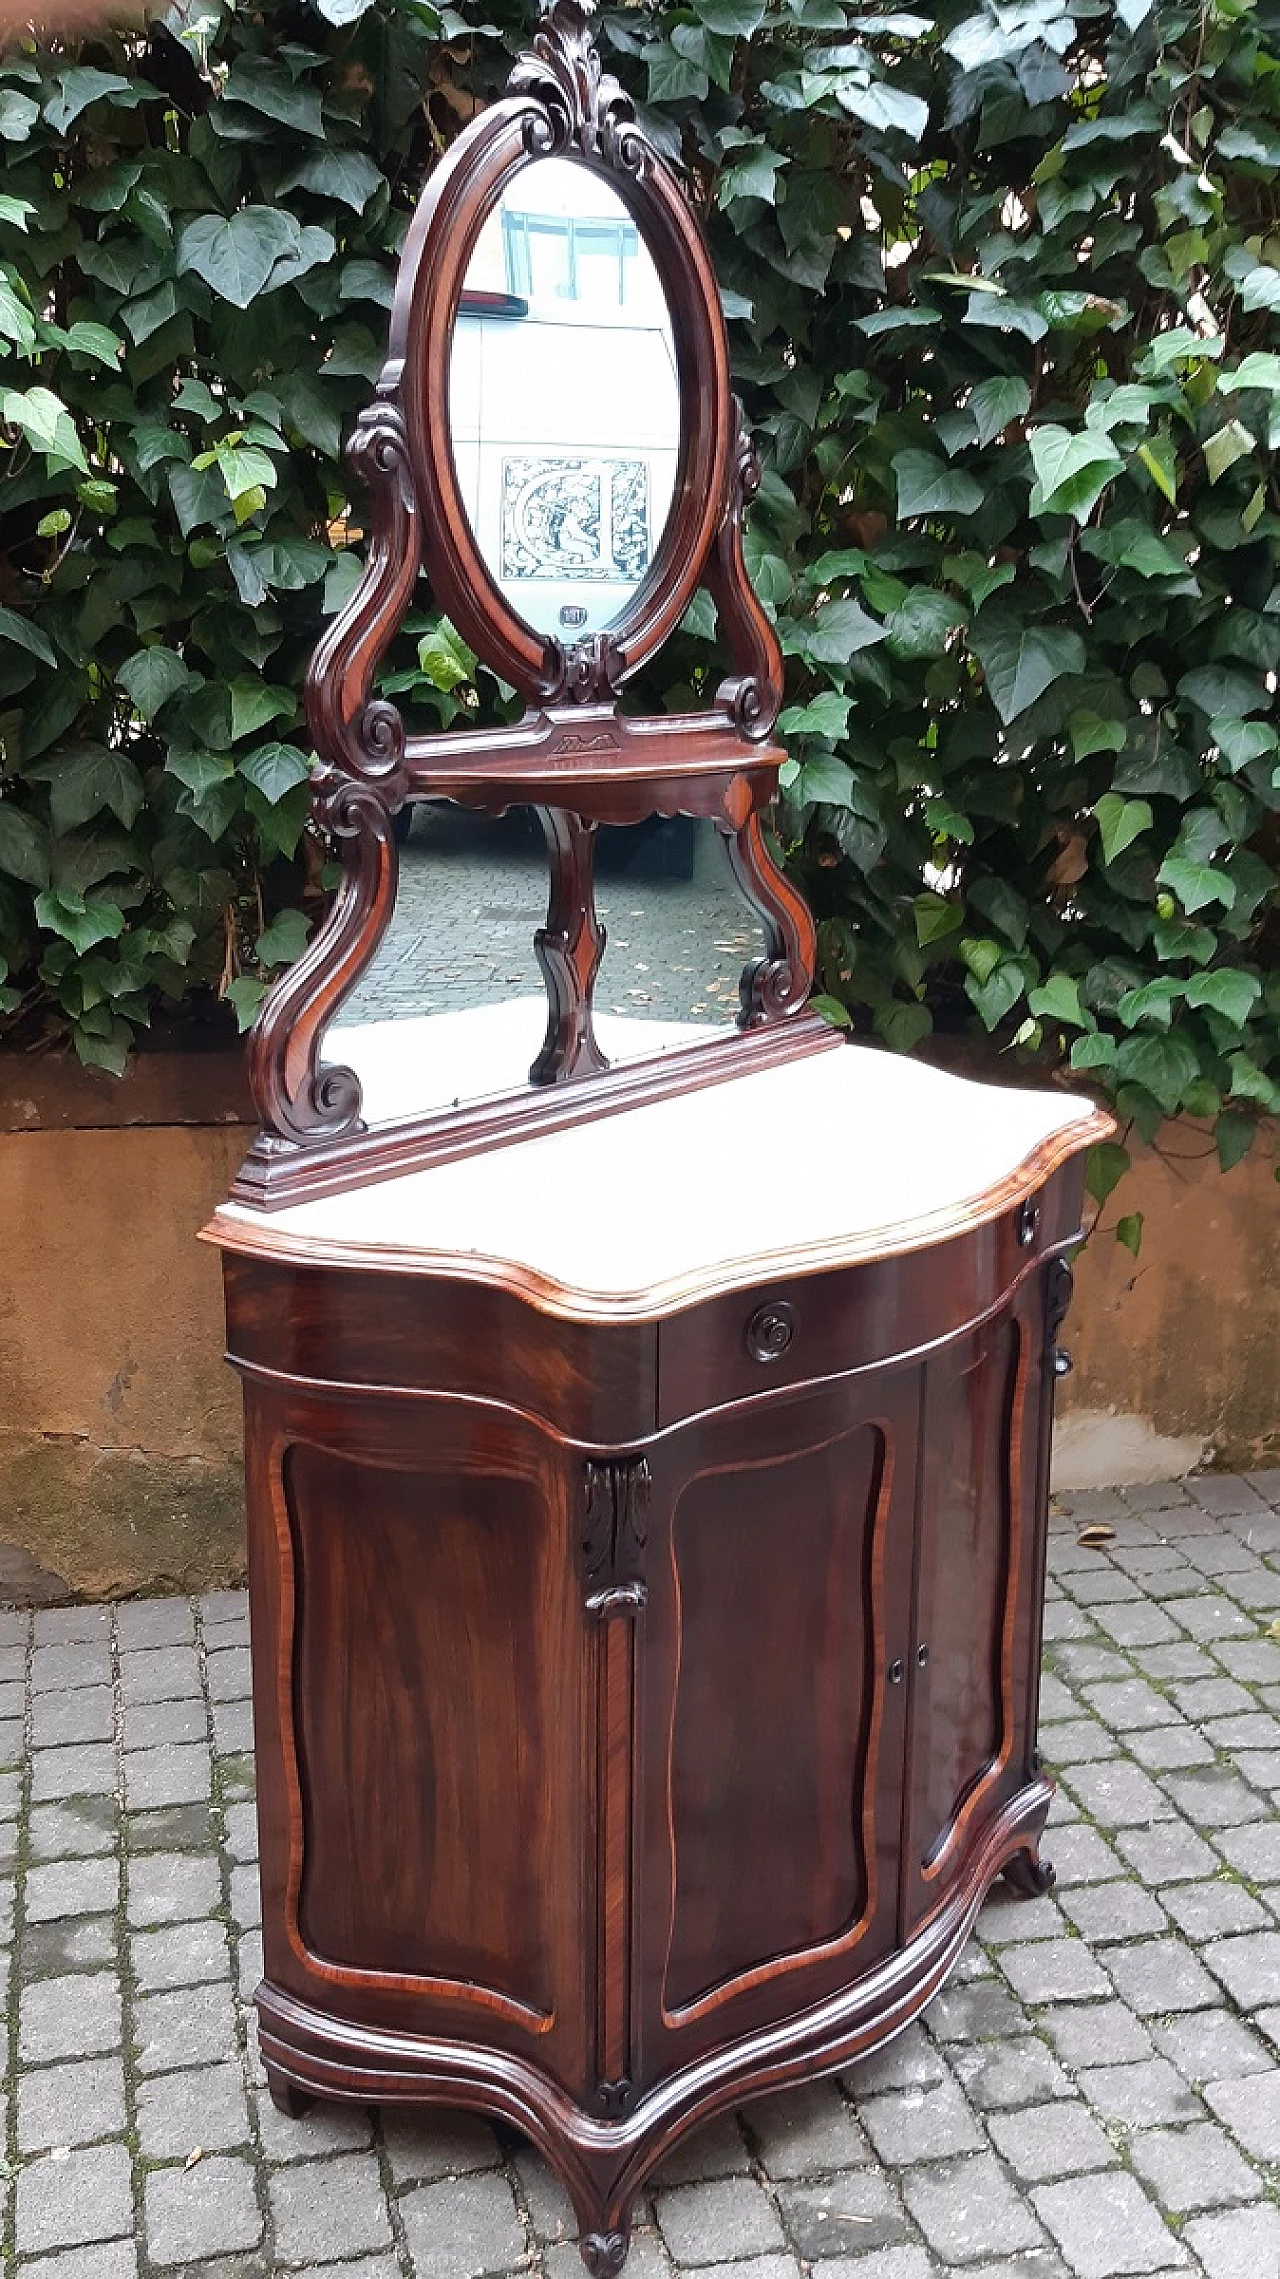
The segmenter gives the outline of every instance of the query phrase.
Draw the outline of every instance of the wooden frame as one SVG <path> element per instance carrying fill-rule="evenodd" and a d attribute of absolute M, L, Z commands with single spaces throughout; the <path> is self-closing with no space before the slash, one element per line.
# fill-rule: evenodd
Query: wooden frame
<path fill-rule="evenodd" d="M 420 1117 L 366 1130 L 355 1071 L 322 1060 L 326 1028 L 375 955 L 394 910 L 398 865 L 392 818 L 408 799 L 443 798 L 496 814 L 529 803 L 542 819 L 552 869 L 548 919 L 535 944 L 548 994 L 548 1031 L 525 1088 L 468 1112 L 476 1147 L 565 1121 L 564 1087 L 589 1081 L 570 1114 L 591 1115 L 744 1071 L 740 1039 L 719 1038 L 610 1070 L 593 1035 L 591 994 L 605 944 L 593 901 L 596 826 L 678 814 L 712 820 L 725 842 L 735 880 L 764 924 L 767 951 L 743 969 L 738 1027 L 756 1032 L 757 1057 L 818 1049 L 836 1039 L 806 1007 L 814 974 L 815 930 L 806 904 L 774 862 L 761 824 L 785 755 L 772 736 L 783 693 L 780 645 L 745 573 L 741 520 L 760 473 L 731 387 L 723 317 L 708 251 L 676 177 L 636 122 L 630 98 L 602 68 L 579 0 L 555 0 L 501 100 L 476 117 L 432 176 L 407 238 L 395 294 L 388 354 L 372 405 L 358 419 L 347 456 L 373 497 L 372 540 L 362 582 L 318 645 L 307 680 L 307 716 L 316 751 L 312 812 L 342 849 L 342 882 L 324 926 L 264 1001 L 250 1044 L 249 1077 L 261 1131 L 232 1192 L 267 1209 L 331 1188 L 335 1177 L 382 1177 L 457 1150 L 448 1117 Z M 449 367 L 453 327 L 472 248 L 503 191 L 524 167 L 554 154 L 605 176 L 634 219 L 658 269 L 672 319 L 683 426 L 672 508 L 651 570 L 614 624 L 576 644 L 541 637 L 516 614 L 491 578 L 463 504 L 450 442 Z M 411 736 L 396 706 L 374 694 L 375 675 L 424 569 L 436 598 L 477 654 L 525 697 L 526 714 L 512 729 Z M 618 693 L 675 630 L 700 585 L 713 595 L 733 667 L 708 711 L 655 719 L 622 714 Z"/>

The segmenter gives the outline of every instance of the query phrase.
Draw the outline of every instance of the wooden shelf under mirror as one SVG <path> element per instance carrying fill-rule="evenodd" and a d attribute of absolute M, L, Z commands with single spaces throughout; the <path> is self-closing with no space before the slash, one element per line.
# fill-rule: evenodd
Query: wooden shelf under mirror
<path fill-rule="evenodd" d="M 468 2106 L 512 2125 L 538 2145 L 570 2191 L 590 2272 L 622 2270 L 635 2200 L 662 2157 L 698 2123 L 744 2099 L 858 2060 L 914 2018 L 952 1970 L 992 1879 L 1045 1889 L 1039 1841 L 1051 1793 L 1035 1745 L 1052 1398 L 1088 1147 L 1113 1127 L 1085 1098 L 977 1085 L 840 1038 L 812 1009 L 815 925 L 770 842 L 783 660 L 744 570 L 741 521 L 758 472 L 737 404 L 711 260 L 684 190 L 601 65 L 583 11 L 557 0 L 498 102 L 475 117 L 427 181 L 404 246 L 384 372 L 350 449 L 374 506 L 364 579 L 319 643 L 308 684 L 316 815 L 342 856 L 331 913 L 265 1002 L 249 1051 L 260 1136 L 207 1235 L 223 1251 L 230 1358 L 243 1380 L 265 1979 L 255 1998 L 270 2093 L 304 2127 L 312 2098 Z M 363 992 L 394 912 L 405 802 L 499 817 L 524 804 L 535 814 L 550 875 L 531 966 L 505 1002 L 384 1020 Z M 594 896 L 599 831 L 659 816 L 714 829 L 764 944 L 742 962 L 735 1027 L 595 1011 L 605 939 Z M 421 574 L 463 638 L 525 705 L 510 728 L 412 735 L 377 679 Z M 726 670 L 699 713 L 643 718 L 627 692 L 703 589 L 714 599 Z"/>

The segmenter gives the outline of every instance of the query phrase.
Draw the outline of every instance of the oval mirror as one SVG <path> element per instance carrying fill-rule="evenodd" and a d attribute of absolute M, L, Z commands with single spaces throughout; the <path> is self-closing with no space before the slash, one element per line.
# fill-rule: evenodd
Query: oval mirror
<path fill-rule="evenodd" d="M 618 620 L 648 573 L 670 511 L 680 455 L 681 409 L 670 314 L 654 261 L 625 205 L 602 175 L 574 160 L 559 157 L 533 161 L 511 182 L 481 228 L 468 266 L 453 329 L 450 368 L 451 441 L 459 488 L 480 552 L 497 586 L 527 625 L 568 645 Z"/>

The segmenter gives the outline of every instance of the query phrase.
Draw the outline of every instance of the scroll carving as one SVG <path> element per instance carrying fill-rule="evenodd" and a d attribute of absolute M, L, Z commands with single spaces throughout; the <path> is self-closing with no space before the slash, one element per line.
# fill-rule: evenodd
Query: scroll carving
<path fill-rule="evenodd" d="M 761 473 L 758 455 L 746 424 L 741 401 L 733 398 L 734 431 L 728 499 L 705 580 L 715 600 L 736 672 L 716 689 L 716 704 L 730 715 L 740 735 L 757 741 L 767 737 L 777 718 L 783 691 L 782 657 L 777 635 L 748 578 L 743 549 L 743 520 L 746 507 L 759 489 Z"/>
<path fill-rule="evenodd" d="M 806 901 L 777 865 L 767 845 L 760 813 L 754 812 L 740 830 L 726 838 L 729 861 L 740 890 L 763 922 L 768 954 L 745 965 L 740 982 L 739 1026 L 746 1029 L 791 1018 L 803 1008 L 813 983 L 816 954 L 816 930 Z"/>
<path fill-rule="evenodd" d="M 617 2279 L 626 2262 L 629 2246 L 629 2234 L 617 2230 L 604 2233 L 594 2232 L 580 2237 L 579 2246 L 581 2258 L 592 2279 Z"/>
<path fill-rule="evenodd" d="M 650 1473 L 647 1459 L 640 1457 L 585 1465 L 586 1504 L 582 1535 L 585 1607 L 589 1615 L 602 1620 L 617 1616 L 630 1617 L 642 1611 L 647 1602 L 645 1571 Z"/>
<path fill-rule="evenodd" d="M 634 103 L 613 76 L 605 73 L 591 36 L 592 1 L 555 0 L 535 35 L 532 52 L 518 61 L 509 79 L 510 93 L 531 96 L 539 107 L 525 123 L 526 146 L 538 156 L 554 155 L 573 147 L 625 172 L 640 176 L 650 162 L 651 146 L 635 121 Z"/>

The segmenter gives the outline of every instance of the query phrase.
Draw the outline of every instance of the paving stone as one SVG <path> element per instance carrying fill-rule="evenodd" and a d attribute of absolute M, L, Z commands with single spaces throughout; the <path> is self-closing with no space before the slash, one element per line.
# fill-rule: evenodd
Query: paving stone
<path fill-rule="evenodd" d="M 19 2255 L 32 2255 L 132 2234 L 134 2218 L 129 2154 L 124 2144 L 102 2144 L 58 2154 L 46 2154 L 22 2168 L 17 2179 L 16 2240 Z"/>
<path fill-rule="evenodd" d="M 1116 1603 L 1135 1600 L 1142 1595 L 1142 1585 L 1132 1577 L 1108 1567 L 1070 1573 L 1067 1578 L 1069 1594 L 1080 1606 L 1087 1607 L 1102 1603 Z"/>
<path fill-rule="evenodd" d="M 251 1804 L 237 1804 L 231 1806 L 225 1814 L 226 1830 L 226 1846 L 233 1859 L 240 1862 L 256 1861 L 258 1854 L 258 1832 L 256 1810 Z"/>
<path fill-rule="evenodd" d="M 1056 1900 L 1048 1896 L 1029 1897 L 1014 1893 L 1006 1886 L 995 1886 L 984 1903 L 977 1924 L 977 1936 L 987 1945 L 1022 1944 L 1030 1940 L 1063 1936 L 1063 1922 Z"/>
<path fill-rule="evenodd" d="M 987 2124 L 996 2148 L 1021 2179 L 1033 2183 L 1108 2167 L 1117 2160 L 1113 2146 L 1082 2104 L 1060 2102 L 992 2116 Z"/>
<path fill-rule="evenodd" d="M 1127 1647 L 1140 1647 L 1174 1642 L 1180 1635 L 1179 1626 L 1170 1618 L 1168 1613 L 1146 1598 L 1131 1605 L 1098 1606 L 1093 1611 L 1095 1621 L 1117 1644 Z"/>
<path fill-rule="evenodd" d="M 1111 1993 L 1109 1981 L 1082 1939 L 1065 1938 L 1001 1951 L 999 1964 L 1022 2001 L 1033 2004 L 1086 2000 Z"/>
<path fill-rule="evenodd" d="M 1177 1722 L 1178 1712 L 1165 1696 L 1139 1678 L 1091 1684 L 1083 1689 L 1085 1698 L 1093 1711 L 1127 1739 L 1137 1730 Z"/>
<path fill-rule="evenodd" d="M 1183 1714 L 1198 1724 L 1203 1724 L 1208 1719 L 1252 1710 L 1255 1705 L 1247 1690 L 1233 1679 L 1213 1678 L 1172 1685 L 1172 1696 Z"/>
<path fill-rule="evenodd" d="M 1186 2257 L 1134 2177 L 1120 2172 L 1086 2177 L 1042 2187 L 1032 2193 L 1033 2204 L 1079 2279 L 1120 2279 L 1120 2275 L 1161 2272 L 1186 2262 Z"/>
<path fill-rule="evenodd" d="M 147 2248 L 151 2261 L 158 2266 L 189 2265 L 196 2260 L 256 2246 L 264 2226 L 255 2192 L 253 2168 L 245 2158 L 216 2154 L 191 2168 L 163 2168 L 150 2171 L 145 2180 L 145 2217 Z"/>
<path fill-rule="evenodd" d="M 212 1708 L 212 1719 L 215 1753 L 221 1756 L 240 1753 L 249 1754 L 254 1746 L 252 1703 L 246 1699 L 228 1702 L 215 1702 Z"/>
<path fill-rule="evenodd" d="M 859 2117 L 881 2162 L 894 2167 L 981 2149 L 983 2141 L 966 2100 L 954 2080 L 946 2079 L 933 2088 L 908 2090 L 860 2102 Z"/>
<path fill-rule="evenodd" d="M 933 2250 L 955 2262 L 973 2261 L 978 2255 L 998 2255 L 1039 2244 L 1043 2236 L 1027 2205 L 1010 2186 L 996 2160 L 987 2152 L 933 2167 L 907 2172 L 903 2186 L 908 2208 Z"/>
<path fill-rule="evenodd" d="M 1232 1677 L 1250 1684 L 1280 1683 L 1280 1644 L 1254 1636 L 1250 1638 L 1225 1641 L 1214 1646 L 1215 1657 Z"/>
<path fill-rule="evenodd" d="M 1139 1731 L 1128 1737 L 1127 1744 L 1130 1755 L 1147 1770 L 1157 1771 L 1214 1763 L 1214 1751 L 1197 1728 L 1181 1720 L 1176 1724 Z"/>
<path fill-rule="evenodd" d="M 1164 1791 L 1136 1765 L 1123 1760 L 1117 1762 L 1073 1768 L 1068 1785 L 1087 1815 L 1105 1829 L 1146 1827 L 1152 1822 L 1173 1817 L 1174 1808 Z"/>
<path fill-rule="evenodd" d="M 227 1623 L 246 1623 L 248 1613 L 248 1596 L 245 1590 L 223 1589 L 202 1594 L 197 1602 L 202 1624 L 206 1629 Z"/>
<path fill-rule="evenodd" d="M 225 1927 L 220 1922 L 204 1919 L 133 1934 L 129 1944 L 131 1962 L 138 1987 L 147 1992 L 169 1987 L 187 1986 L 228 1976 L 231 1960 Z"/>
<path fill-rule="evenodd" d="M 373 2139 L 373 2116 L 369 2108 L 352 2104 L 316 2103 L 298 2120 L 281 2113 L 265 2093 L 254 2098 L 258 2129 L 264 2155 L 270 2162 L 283 2164 L 303 2159 L 315 2159 L 335 2153 L 365 2151 Z"/>
<path fill-rule="evenodd" d="M 204 1745 L 173 1745 L 150 1750 L 141 1750 L 125 1758 L 125 1797 L 130 1812 L 175 1805 L 199 1803 L 210 1794 L 211 1768 L 208 1750 Z"/>
<path fill-rule="evenodd" d="M 822 2183 L 782 2185 L 779 2195 L 783 2218 L 793 2247 L 804 2261 L 824 2262 L 829 2257 L 868 2253 L 909 2242 L 912 2230 L 899 2199 L 888 2179 L 878 2169 L 870 2168 L 840 2175 Z"/>
<path fill-rule="evenodd" d="M 169 1646 L 123 1655 L 120 1662 L 120 1689 L 127 1710 L 133 1704 L 201 1696 L 200 1667 L 195 1647 Z"/>
<path fill-rule="evenodd" d="M 501 2154 L 491 2127 L 476 2116 L 460 2113 L 389 2109 L 382 2114 L 382 2132 L 388 2161 L 397 2187 L 482 2171 L 500 2166 Z M 307 2120 L 323 2109 L 317 2106 Z M 264 2119 L 267 2108 L 264 2100 L 262 2108 Z"/>
<path fill-rule="evenodd" d="M 1196 2084 L 1242 2077 L 1270 2069 L 1274 2062 L 1264 2043 L 1250 2027 L 1224 2010 L 1194 2012 L 1154 2028 L 1156 2047 L 1176 2065 L 1187 2081 Z"/>
<path fill-rule="evenodd" d="M 120 1603 L 116 1610 L 117 1642 L 122 1655 L 144 1648 L 188 1644 L 194 1641 L 194 1615 L 189 1601 L 172 1598 L 155 1598 Z"/>
<path fill-rule="evenodd" d="M 243 1929 L 259 1927 L 261 1920 L 261 1885 L 256 1867 L 238 1866 L 232 1869 L 230 1879 L 230 1912 L 232 1922 Z"/>
<path fill-rule="evenodd" d="M 863 2097 L 892 2089 L 921 2088 L 944 2078 L 946 2066 L 920 2024 L 912 2024 L 875 2054 L 860 2060 L 841 2077 L 842 2084 L 857 2106 Z"/>
<path fill-rule="evenodd" d="M 30 1679 L 33 1695 L 48 1692 L 61 1693 L 93 1685 L 110 1686 L 111 1670 L 109 1648 L 104 1638 L 92 1643 L 37 1645 L 31 1654 Z"/>
<path fill-rule="evenodd" d="M 1060 1679 L 1046 1672 L 1041 1679 L 1039 1702 L 1039 1718 L 1042 1725 L 1060 1719 L 1074 1717 L 1078 1712 L 1078 1704 L 1075 1697 Z M 1280 1653 L 1277 1653 L 1275 1675 L 1280 1681 Z"/>
<path fill-rule="evenodd" d="M 1133 1677 L 1132 1666 L 1124 1655 L 1096 1641 L 1070 1640 L 1053 1646 L 1051 1658 L 1058 1671 L 1068 1682 L 1079 1683 L 1112 1679 L 1121 1680 Z"/>
<path fill-rule="evenodd" d="M 523 2148 L 514 2155 L 514 2164 L 534 2234 L 539 2243 L 555 2243 L 576 2239 L 578 2226 L 570 2198 L 564 2186 L 532 2148 Z"/>
<path fill-rule="evenodd" d="M 111 1741 L 114 1728 L 114 1701 L 109 1685 L 89 1685 L 64 1692 L 43 1693 L 34 1697 L 32 1705 L 32 1741 L 37 1749 L 73 1743 Z"/>
<path fill-rule="evenodd" d="M 1257 1900 L 1239 1883 L 1220 1877 L 1211 1882 L 1173 1885 L 1162 1894 L 1162 1904 L 1184 1933 L 1197 1942 L 1230 1934 L 1268 1927 L 1268 1916 Z"/>
<path fill-rule="evenodd" d="M 32 1858 L 38 1861 L 68 1857 L 87 1856 L 114 1851 L 116 1839 L 116 1812 L 112 1799 L 89 1797 L 73 1801 L 33 1806 L 30 1816 L 29 1831 Z"/>
<path fill-rule="evenodd" d="M 785 2247 L 785 2242 L 775 2209 L 759 2184 L 749 2177 L 708 2180 L 659 2193 L 655 2201 L 660 2232 L 674 2259 L 681 2264 L 728 2260 L 753 2251 Z"/>
<path fill-rule="evenodd" d="M 1273 1818 L 1267 1822 L 1253 1827 L 1224 1830 L 1215 1839 L 1217 1848 L 1232 1866 L 1251 1881 L 1262 1884 L 1280 1880 L 1280 1820 Z"/>
<path fill-rule="evenodd" d="M 1059 1887 L 1080 1883 L 1107 1882 L 1123 1874 L 1123 1863 L 1096 1829 L 1082 1825 L 1055 1833 L 1052 1845 L 1052 1857 Z"/>
<path fill-rule="evenodd" d="M 126 2115 L 123 2065 L 117 2056 L 75 2060 L 21 2072 L 18 2081 L 18 2149 L 25 2155 L 65 2145 L 81 2145 L 126 2132 Z"/>
<path fill-rule="evenodd" d="M 202 1697 L 190 1697 L 176 1700 L 137 1703 L 126 1708 L 123 1719 L 123 1746 L 127 1754 L 157 1749 L 176 1744 L 191 1744 L 206 1741 L 208 1730 L 208 1713 Z"/>
<path fill-rule="evenodd" d="M 235 2054 L 235 2024 L 230 1989 L 220 1984 L 141 1996 L 134 2006 L 134 2028 L 140 2072 L 155 2073 L 176 2070 Z"/>
<path fill-rule="evenodd" d="M 1280 2208 L 1270 2204 L 1190 2221 L 1183 2236 L 1199 2260 L 1208 2279 L 1270 2279 L 1271 2272 L 1280 2272 Z"/>
<path fill-rule="evenodd" d="M 1222 2130 L 1207 2122 L 1183 2128 L 1140 2132 L 1132 2138 L 1128 2151 L 1134 2168 L 1166 2211 L 1178 2215 L 1260 2199 L 1264 2189 L 1261 2177 L 1246 2162 Z"/>
<path fill-rule="evenodd" d="M 875 2252 L 865 2257 L 832 2259 L 823 2265 L 823 2279 L 933 2279 L 939 2268 L 924 2248 L 919 2246 L 903 2246 Z M 781 2279 L 782 2272 L 798 2271 L 798 2266 L 783 2263 L 782 2259 L 769 2259 L 768 2263 L 738 2265 L 734 2267 L 729 2279 Z M 706 2269 L 702 2274 L 690 2274 L 688 2279 L 725 2279 L 724 2266 Z"/>
<path fill-rule="evenodd" d="M 285 2264 L 297 2264 L 391 2246 L 391 2226 L 376 2161 L 366 2154 L 339 2154 L 324 2160 L 303 2162 L 271 2172 L 268 2182 L 268 2194 L 278 2255 Z"/>
<path fill-rule="evenodd" d="M 1269 2162 L 1280 2161 L 1280 2066 L 1264 2074 L 1258 2073 L 1240 2080 L 1211 2083 L 1204 2091 L 1205 2101 L 1248 2153 L 1257 2159 Z"/>
<path fill-rule="evenodd" d="M 1026 2035 L 998 2043 L 956 2048 L 951 2058 L 970 2105 L 982 2112 L 1011 2109 L 1053 2098 L 1067 2098 L 1072 2094 L 1071 2083 L 1046 2046 L 1034 2036 Z"/>
<path fill-rule="evenodd" d="M 778 2181 L 859 2165 L 869 2158 L 868 2147 L 849 2103 L 833 2082 L 820 2082 L 754 2102 L 745 2115 L 745 2123 L 767 2175 Z"/>
<path fill-rule="evenodd" d="M 1203 1730 L 1216 1747 L 1229 1753 L 1272 1750 L 1280 1748 L 1280 1718 L 1257 1711 L 1209 1721 Z"/>
<path fill-rule="evenodd" d="M 127 1839 L 131 1853 L 158 1851 L 185 1851 L 194 1852 L 213 1849 L 217 1840 L 220 1826 L 209 1804 L 193 1804 L 131 1813 L 126 1823 Z"/>
<path fill-rule="evenodd" d="M 119 2240 L 83 2247 L 21 2263 L 21 2279 L 137 2279 L 138 2257 L 136 2245 L 132 2241 Z"/>
<path fill-rule="evenodd" d="M 1117 1835 L 1117 1844 L 1125 1859 L 1145 1883 L 1159 1890 L 1168 1882 L 1201 1880 L 1218 1872 L 1220 1864 L 1217 1854 L 1185 1821 L 1171 1819 L 1155 1827 L 1125 1829 Z"/>
<path fill-rule="evenodd" d="M 1025 2030 L 1025 2017 L 1004 1988 L 993 1982 L 969 1986 L 951 1986 L 945 1989 L 928 2005 L 925 2015 L 930 2033 L 943 2044 L 983 2041 Z"/>
<path fill-rule="evenodd" d="M 222 1650 L 210 1651 L 206 1658 L 206 1672 L 209 1694 L 211 1701 L 234 1701 L 248 1698 L 251 1692 L 252 1680 L 250 1657 L 247 1646 L 236 1645 Z"/>
<path fill-rule="evenodd" d="M 97 1857 L 80 1860 L 67 1860 L 32 1866 L 26 1878 L 25 1911 L 28 1922 L 39 1923 L 115 1909 L 119 1892 L 119 1868 L 115 1859 Z"/>
<path fill-rule="evenodd" d="M 1201 1965 L 1192 1949 L 1179 1938 L 1171 1936 L 1107 1950 L 1107 1968 L 1122 1998 L 1141 2018 L 1212 2007 L 1219 1998 L 1213 1981 Z"/>
<path fill-rule="evenodd" d="M 501 2174 L 483 2173 L 424 2185 L 404 2195 L 399 2204 L 416 2279 L 477 2279 L 478 2274 L 502 2271 L 525 2260 L 528 2246 L 509 2186 Z"/>
<path fill-rule="evenodd" d="M 1203 1647 L 1188 1640 L 1176 1644 L 1144 1649 L 1138 1656 L 1144 1675 L 1163 1684 L 1174 1679 L 1184 1681 L 1202 1677 L 1215 1677 L 1220 1674 L 1218 1664 Z M 1184 1609 L 1200 1609 L 1207 1603 L 1203 1598 L 1179 1602 Z M 1183 1621 L 1187 1627 L 1187 1617 L 1184 1612 Z"/>
<path fill-rule="evenodd" d="M 149 1853 L 130 1860 L 127 1881 L 126 1908 L 129 1924 L 141 1928 L 186 1921 L 210 1914 L 221 1905 L 222 1889 L 217 1859 L 210 1855 Z"/>
<path fill-rule="evenodd" d="M 1265 1802 L 1237 1774 L 1219 1766 L 1167 1774 L 1162 1784 L 1177 1806 L 1196 1827 L 1210 1829 L 1238 1826 L 1265 1817 L 1267 1809 Z"/>
<path fill-rule="evenodd" d="M 1088 1943 L 1097 1944 L 1158 1933 L 1167 1930 L 1167 1919 L 1161 1906 L 1137 1881 L 1127 1880 L 1119 1883 L 1078 1887 L 1063 1896 L 1063 1909 Z"/>
<path fill-rule="evenodd" d="M 24 1728 L 21 1720 L 16 1718 L 0 1718 L 0 1765 L 16 1766 L 20 1763 L 24 1749 Z"/>
<path fill-rule="evenodd" d="M 111 1626 L 111 1608 L 101 1605 L 37 1608 L 32 1619 L 32 1632 L 36 1646 L 61 1643 L 90 1644 L 109 1642 Z"/>
<path fill-rule="evenodd" d="M 1207 1966 L 1226 1988 L 1240 2009 L 1247 2010 L 1261 2007 L 1274 2000 L 1280 1989 L 1280 1931 L 1271 1930 L 1216 1940 L 1204 1948 L 1203 1959 Z"/>
<path fill-rule="evenodd" d="M 23 1983 L 61 1977 L 73 1971 L 114 1971 L 119 1961 L 115 1919 L 110 1914 L 76 1916 L 27 1925 L 23 1931 L 18 1966 Z"/>
<path fill-rule="evenodd" d="M 113 1975 L 103 1972 L 48 1979 L 25 1986 L 19 2004 L 19 2056 L 21 2063 L 42 2064 L 63 2058 L 96 2055 L 120 2047 L 122 2024 L 120 1989 Z"/>
<path fill-rule="evenodd" d="M 1202 2118 L 1202 2108 L 1173 2065 L 1161 2057 L 1143 2062 L 1087 2067 L 1078 2072 L 1077 2085 L 1092 2106 L 1105 2118 L 1133 2129 Z"/>
<path fill-rule="evenodd" d="M 238 2063 L 230 2059 L 192 2070 L 172 2072 L 140 2080 L 137 2086 L 137 2126 L 142 2155 L 149 2161 L 183 2160 L 198 2146 L 206 2153 L 233 2149 L 249 2143 L 251 2133 L 243 2081 Z"/>

